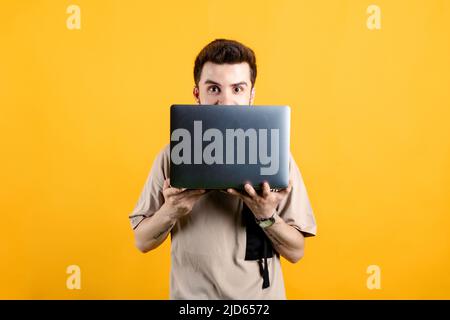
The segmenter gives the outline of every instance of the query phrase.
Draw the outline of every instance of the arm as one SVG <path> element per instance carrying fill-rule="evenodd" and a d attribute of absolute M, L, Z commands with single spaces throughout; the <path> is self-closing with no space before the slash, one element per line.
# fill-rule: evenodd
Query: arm
<path fill-rule="evenodd" d="M 164 203 L 159 210 L 154 213 L 151 217 L 145 219 L 134 229 L 134 233 L 136 246 L 141 252 L 145 253 L 156 248 L 163 243 L 179 218 L 190 213 L 195 203 L 205 192 L 205 190 L 189 190 L 170 187 L 170 180 L 168 179 L 164 181 L 163 191 L 164 199 Z"/>
<path fill-rule="evenodd" d="M 296 263 L 303 257 L 305 241 L 302 233 L 294 227 L 286 223 L 282 218 L 275 214 L 275 223 L 271 226 L 263 229 L 266 234 L 271 241 L 273 245 L 277 252 L 285 258 L 292 263 Z"/>
<path fill-rule="evenodd" d="M 156 248 L 164 242 L 177 220 L 173 217 L 173 212 L 164 204 L 152 217 L 144 219 L 134 230 L 134 233 L 136 246 L 141 252 L 145 253 Z"/>

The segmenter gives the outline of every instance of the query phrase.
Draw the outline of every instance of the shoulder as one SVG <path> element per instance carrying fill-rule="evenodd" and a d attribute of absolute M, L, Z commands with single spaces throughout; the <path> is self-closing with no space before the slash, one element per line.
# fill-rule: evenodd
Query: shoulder
<path fill-rule="evenodd" d="M 162 176 L 164 180 L 165 179 L 169 176 L 170 172 L 170 144 L 167 144 L 161 149 L 160 150 L 154 159 L 151 172 L 151 176 L 152 175 Z"/>
<path fill-rule="evenodd" d="M 302 174 L 299 167 L 296 162 L 292 153 L 290 153 L 289 162 L 289 173 L 290 179 L 293 179 L 295 183 L 296 180 L 301 183 L 303 183 L 303 179 Z"/>
<path fill-rule="evenodd" d="M 289 167 L 290 171 L 294 169 L 297 169 L 298 171 L 298 167 L 293 155 L 292 156 L 292 152 L 290 152 L 289 155 Z"/>
<path fill-rule="evenodd" d="M 164 159 L 169 160 L 170 158 L 170 144 L 166 144 L 161 150 L 160 153 Z"/>
<path fill-rule="evenodd" d="M 155 160 L 155 162 L 161 164 L 165 163 L 170 162 L 170 144 L 166 144 L 159 152 L 156 157 Z"/>

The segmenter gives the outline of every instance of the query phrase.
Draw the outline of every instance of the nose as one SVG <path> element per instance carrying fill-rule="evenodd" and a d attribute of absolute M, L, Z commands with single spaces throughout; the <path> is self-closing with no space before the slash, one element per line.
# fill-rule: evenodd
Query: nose
<path fill-rule="evenodd" d="M 222 95 L 219 100 L 219 104 L 226 105 L 232 105 L 236 104 L 233 98 L 233 94 L 231 92 L 225 91 Z"/>

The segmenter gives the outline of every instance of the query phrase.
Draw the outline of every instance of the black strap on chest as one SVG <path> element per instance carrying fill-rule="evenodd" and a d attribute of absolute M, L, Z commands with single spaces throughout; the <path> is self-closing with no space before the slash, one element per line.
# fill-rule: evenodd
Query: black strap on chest
<path fill-rule="evenodd" d="M 243 203 L 242 215 L 243 219 L 246 229 L 246 249 L 245 260 L 258 260 L 261 275 L 263 279 L 263 283 L 262 288 L 264 289 L 270 286 L 267 258 L 272 258 L 274 254 L 274 250 L 271 243 L 269 239 L 263 230 L 258 226 L 256 222 L 253 214 L 246 204 Z"/>

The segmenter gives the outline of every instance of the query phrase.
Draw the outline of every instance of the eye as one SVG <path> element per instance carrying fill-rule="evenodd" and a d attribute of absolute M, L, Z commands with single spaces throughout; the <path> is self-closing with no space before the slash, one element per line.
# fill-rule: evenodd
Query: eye
<path fill-rule="evenodd" d="M 240 93 L 244 90 L 242 86 L 237 86 L 233 88 L 233 92 L 237 94 Z"/>
<path fill-rule="evenodd" d="M 217 86 L 216 85 L 208 87 L 208 93 L 218 93 L 220 92 L 220 88 Z"/>

